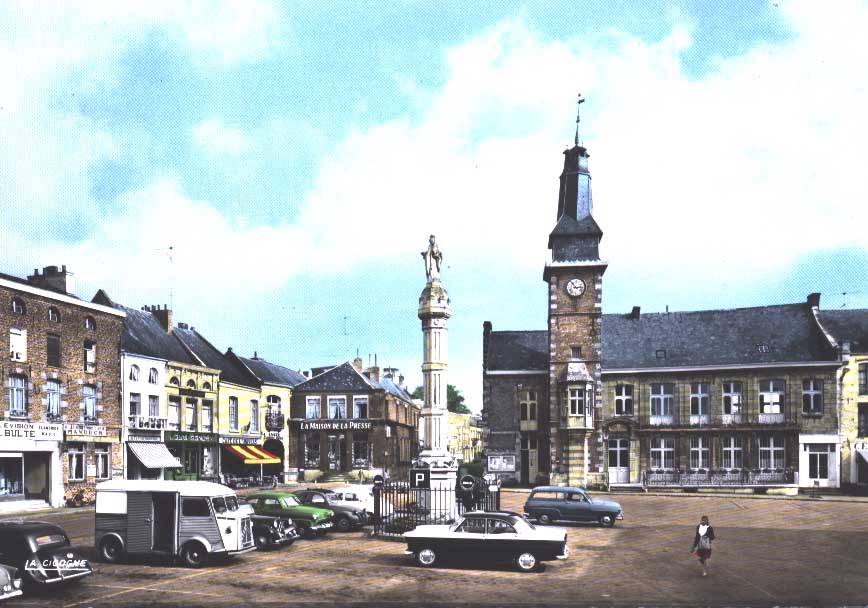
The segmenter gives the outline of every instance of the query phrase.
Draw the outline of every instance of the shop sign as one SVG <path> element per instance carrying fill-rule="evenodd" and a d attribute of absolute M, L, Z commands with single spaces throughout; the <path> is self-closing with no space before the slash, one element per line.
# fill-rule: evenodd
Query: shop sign
<path fill-rule="evenodd" d="M 203 433 L 180 431 L 166 431 L 165 438 L 165 442 L 178 442 L 201 443 L 213 444 L 218 442 L 218 435 L 214 433 Z"/>
<path fill-rule="evenodd" d="M 0 423 L 0 437 L 11 439 L 15 438 L 36 440 L 63 441 L 63 428 L 62 424 L 19 422 L 3 420 Z"/>
<path fill-rule="evenodd" d="M 159 431 L 156 431 L 155 434 L 142 434 L 129 432 L 127 435 L 127 441 L 132 442 L 161 442 L 162 440 L 160 436 Z"/>
<path fill-rule="evenodd" d="M 373 422 L 369 421 L 341 420 L 304 420 L 299 422 L 299 430 L 305 431 L 310 430 L 369 430 L 373 428 Z"/>
<path fill-rule="evenodd" d="M 258 445 L 261 441 L 261 436 L 257 435 L 243 435 L 239 436 L 227 435 L 221 435 L 219 438 L 219 443 L 229 445 Z"/>
<path fill-rule="evenodd" d="M 270 431 L 266 433 L 266 437 L 269 439 L 281 439 L 281 432 Z"/>
<path fill-rule="evenodd" d="M 207 392 L 199 390 L 187 388 L 179 388 L 178 391 L 181 396 L 186 396 L 200 398 L 204 398 Z"/>
<path fill-rule="evenodd" d="M 97 472 L 97 468 L 95 464 L 88 464 L 87 467 L 87 476 L 90 477 L 95 477 Z"/>
<path fill-rule="evenodd" d="M 65 432 L 67 436 L 72 435 L 82 437 L 103 437 L 107 436 L 107 431 L 105 426 L 91 425 L 76 423 L 65 423 L 63 426 Z"/>

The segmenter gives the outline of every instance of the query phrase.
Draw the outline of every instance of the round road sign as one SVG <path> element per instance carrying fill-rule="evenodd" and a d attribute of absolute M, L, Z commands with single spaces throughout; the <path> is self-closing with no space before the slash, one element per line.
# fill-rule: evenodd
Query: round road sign
<path fill-rule="evenodd" d="M 384 483 L 384 478 L 382 475 L 378 474 L 373 476 L 373 484 L 378 487 L 382 487 Z"/>
<path fill-rule="evenodd" d="M 466 475 L 461 478 L 460 483 L 462 489 L 468 491 L 473 489 L 475 485 L 475 478 L 471 475 Z"/>

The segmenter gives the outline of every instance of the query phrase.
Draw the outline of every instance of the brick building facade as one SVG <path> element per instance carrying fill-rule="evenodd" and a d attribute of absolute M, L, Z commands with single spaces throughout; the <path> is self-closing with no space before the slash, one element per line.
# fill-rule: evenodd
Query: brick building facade
<path fill-rule="evenodd" d="M 0 500 L 43 500 L 53 506 L 61 506 L 66 499 L 78 497 L 83 500 L 92 499 L 95 482 L 123 474 L 120 440 L 120 343 L 124 314 L 112 308 L 78 299 L 74 294 L 73 274 L 65 269 L 51 266 L 24 279 L 0 274 L 0 329 L 9 341 L 9 349 L 0 366 L 4 390 L 0 454 Z"/>

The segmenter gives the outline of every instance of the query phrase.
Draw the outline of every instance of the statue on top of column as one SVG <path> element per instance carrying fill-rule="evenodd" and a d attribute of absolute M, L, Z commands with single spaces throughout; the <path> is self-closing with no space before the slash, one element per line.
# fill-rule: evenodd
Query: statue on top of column
<path fill-rule="evenodd" d="M 435 242 L 435 236 L 430 234 L 429 241 L 429 246 L 427 250 L 420 253 L 425 263 L 427 281 L 439 280 L 442 258 L 443 257 Z"/>

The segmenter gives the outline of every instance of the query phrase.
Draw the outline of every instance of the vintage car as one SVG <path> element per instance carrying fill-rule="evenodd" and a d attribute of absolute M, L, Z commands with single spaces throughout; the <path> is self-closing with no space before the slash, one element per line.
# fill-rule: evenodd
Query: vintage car
<path fill-rule="evenodd" d="M 95 528 L 94 535 L 95 546 L 102 560 L 112 563 L 120 561 L 127 555 L 159 555 L 179 558 L 187 567 L 197 568 L 206 564 L 211 556 L 229 556 L 255 550 L 250 510 L 240 508 L 235 492 L 224 485 L 203 481 L 142 480 L 119 480 L 102 482 L 96 486 Z"/>
<path fill-rule="evenodd" d="M 92 573 L 90 562 L 73 546 L 63 529 L 54 524 L 44 522 L 25 520 L 0 521 L 0 562 L 18 569 L 25 588 L 45 587 L 78 582 L 84 577 Z"/>
<path fill-rule="evenodd" d="M 256 514 L 285 517 L 289 517 L 300 530 L 300 535 L 305 538 L 325 535 L 332 526 L 334 512 L 330 509 L 303 505 L 292 492 L 277 490 L 262 490 L 249 493 L 246 498 Z"/>
<path fill-rule="evenodd" d="M 451 525 L 422 525 L 403 534 L 408 546 L 404 554 L 413 555 L 418 564 L 425 567 L 431 567 L 447 557 L 461 557 L 473 562 L 484 561 L 501 561 L 512 562 L 520 571 L 529 572 L 538 569 L 542 561 L 561 560 L 568 558 L 567 535 L 565 529 L 549 527 L 543 528 L 535 526 L 518 513 L 508 512 L 489 512 L 476 511 L 466 513 Z"/>
<path fill-rule="evenodd" d="M 268 550 L 283 546 L 291 545 L 300 534 L 290 518 L 266 515 L 256 515 L 251 504 L 241 504 L 239 508 L 248 510 L 252 525 L 254 542 L 258 550 Z"/>
<path fill-rule="evenodd" d="M 357 503 L 343 500 L 343 494 L 330 489 L 314 488 L 308 488 L 303 490 L 297 490 L 293 492 L 303 504 L 316 507 L 327 508 L 334 512 L 334 526 L 337 531 L 345 532 L 359 528 L 369 522 L 370 518 L 369 513 Z"/>
<path fill-rule="evenodd" d="M 23 594 L 21 589 L 22 583 L 18 569 L 10 565 L 0 564 L 0 601 Z"/>
<path fill-rule="evenodd" d="M 350 505 L 362 510 L 369 516 L 374 513 L 375 509 L 373 490 L 373 486 L 369 485 L 348 485 L 330 488 L 330 491 L 336 498 L 344 504 Z"/>
<path fill-rule="evenodd" d="M 594 499 L 582 488 L 559 486 L 539 486 L 532 490 L 524 506 L 524 512 L 527 517 L 544 525 L 559 521 L 586 522 L 598 522 L 601 526 L 609 527 L 613 526 L 616 520 L 623 520 L 623 512 L 619 503 L 613 501 Z"/>

